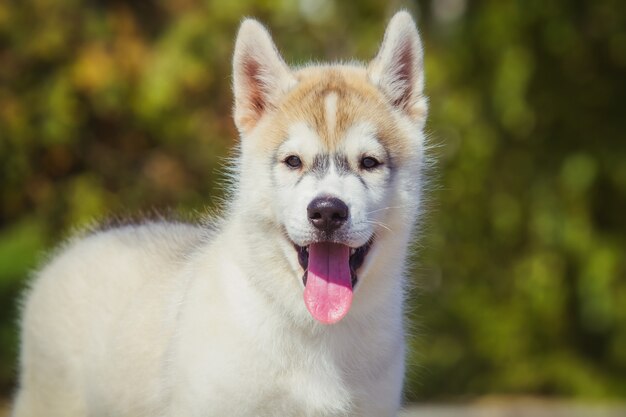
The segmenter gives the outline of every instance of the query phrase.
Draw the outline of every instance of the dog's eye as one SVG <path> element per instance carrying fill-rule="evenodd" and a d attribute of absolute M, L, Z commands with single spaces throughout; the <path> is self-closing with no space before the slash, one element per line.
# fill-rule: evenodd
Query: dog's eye
<path fill-rule="evenodd" d="M 372 157 L 363 157 L 361 160 L 360 164 L 363 169 L 369 170 L 373 169 L 377 167 L 382 164 L 378 160 Z"/>
<path fill-rule="evenodd" d="M 284 161 L 284 163 L 288 165 L 291 168 L 300 168 L 302 164 L 302 162 L 298 156 L 292 155 L 287 157 Z"/>

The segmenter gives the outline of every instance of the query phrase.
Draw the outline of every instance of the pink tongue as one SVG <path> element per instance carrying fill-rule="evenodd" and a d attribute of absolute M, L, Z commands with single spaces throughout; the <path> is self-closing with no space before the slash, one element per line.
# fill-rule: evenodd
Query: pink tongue
<path fill-rule="evenodd" d="M 316 320 L 326 324 L 332 324 L 338 322 L 347 314 L 351 304 L 353 296 L 349 263 L 350 250 L 349 246 L 333 243 L 324 242 L 311 244 L 309 247 L 308 268 L 306 286 L 304 292 L 304 299 L 307 309 Z"/>

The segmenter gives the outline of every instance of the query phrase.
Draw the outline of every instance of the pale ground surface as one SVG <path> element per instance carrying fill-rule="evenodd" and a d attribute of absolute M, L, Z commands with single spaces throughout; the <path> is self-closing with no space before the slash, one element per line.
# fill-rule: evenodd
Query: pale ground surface
<path fill-rule="evenodd" d="M 532 399 L 534 400 L 495 400 L 481 401 L 470 404 L 426 404 L 409 407 L 398 416 L 400 417 L 626 417 L 626 404 L 591 404 L 563 401 L 545 401 Z"/>
<path fill-rule="evenodd" d="M 514 400 L 494 402 L 489 401 L 463 405 L 430 404 L 412 406 L 400 413 L 398 417 L 626 417 L 626 404 L 606 405 L 579 404 L 570 402 L 527 400 Z M 8 417 L 8 406 L 0 404 L 0 417 Z"/>

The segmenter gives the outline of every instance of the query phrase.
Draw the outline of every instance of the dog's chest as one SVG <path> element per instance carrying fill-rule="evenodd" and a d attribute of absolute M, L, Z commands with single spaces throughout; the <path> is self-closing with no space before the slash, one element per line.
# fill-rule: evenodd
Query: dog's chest
<path fill-rule="evenodd" d="M 321 350 L 316 347 L 304 349 L 300 346 L 286 346 L 284 342 L 272 346 L 241 339 L 225 343 L 223 339 L 204 349 L 190 349 L 177 360 L 185 359 L 176 369 L 175 415 L 241 415 L 324 416 L 345 415 L 354 396 L 353 387 L 341 362 L 330 350 Z M 199 344 L 186 344 L 186 346 L 202 346 Z"/>

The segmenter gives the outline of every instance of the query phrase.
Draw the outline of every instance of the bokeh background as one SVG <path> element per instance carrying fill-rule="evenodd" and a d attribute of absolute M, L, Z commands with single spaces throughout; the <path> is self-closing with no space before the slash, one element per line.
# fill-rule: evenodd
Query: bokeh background
<path fill-rule="evenodd" d="M 242 16 L 256 16 L 269 26 L 288 63 L 332 59 L 370 59 L 375 53 L 388 18 L 399 8 L 407 8 L 415 17 L 425 42 L 427 85 L 432 111 L 427 128 L 436 160 L 425 226 L 416 250 L 410 313 L 413 322 L 406 394 L 408 401 L 449 401 L 488 395 L 531 395 L 601 400 L 626 397 L 626 3 L 620 0 L 484 1 L 446 0 L 399 1 L 279 0 L 141 0 L 7 0 L 0 3 L 0 394 L 9 395 L 15 382 L 17 301 L 31 271 L 45 259 L 45 253 L 76 229 L 98 219 L 158 211 L 197 218 L 221 196 L 221 167 L 237 136 L 231 119 L 230 64 L 234 36 Z"/>

